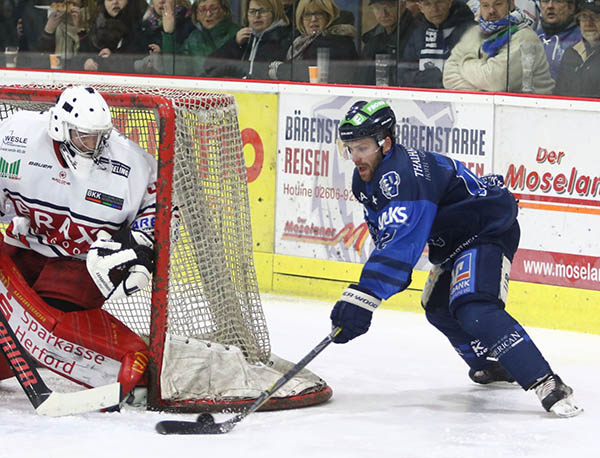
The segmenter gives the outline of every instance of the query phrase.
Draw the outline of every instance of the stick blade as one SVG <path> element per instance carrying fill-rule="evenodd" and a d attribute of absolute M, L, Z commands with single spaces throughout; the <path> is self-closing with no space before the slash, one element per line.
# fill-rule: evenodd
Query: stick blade
<path fill-rule="evenodd" d="M 77 414 L 100 410 L 104 408 L 112 407 L 119 404 L 121 387 L 120 383 L 116 382 L 108 385 L 80 391 L 68 393 L 51 392 L 50 396 L 46 399 L 36 408 L 36 412 L 41 415 L 54 417 Z"/>
<path fill-rule="evenodd" d="M 167 420 L 158 422 L 155 427 L 157 432 L 164 435 L 184 435 L 189 434 L 200 435 L 205 434 L 207 435 L 222 434 L 229 432 L 232 428 L 228 428 L 224 427 L 225 423 L 221 424 L 215 423 L 214 418 L 210 413 L 204 413 L 199 416 L 197 422 L 189 421 Z"/>

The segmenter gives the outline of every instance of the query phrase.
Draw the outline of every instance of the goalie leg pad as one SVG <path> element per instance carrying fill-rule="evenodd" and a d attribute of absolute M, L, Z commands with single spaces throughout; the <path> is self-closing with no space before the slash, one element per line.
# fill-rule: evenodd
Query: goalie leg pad
<path fill-rule="evenodd" d="M 147 346 L 143 340 L 113 316 L 101 309 L 95 309 L 65 313 L 49 306 L 29 287 L 12 262 L 8 257 L 0 254 L 0 310 L 6 317 L 16 336 L 32 357 L 48 368 L 63 376 L 88 387 L 95 387 L 123 380 L 125 390 L 130 390 L 141 377 L 145 368 L 147 351 Z"/>
<path fill-rule="evenodd" d="M 142 376 L 147 365 L 148 359 L 148 350 L 144 341 L 117 319 L 102 309 L 95 309 L 76 312 L 65 313 L 54 329 L 53 335 L 58 339 L 63 339 L 78 345 L 87 350 L 87 354 L 83 354 L 79 364 L 96 364 L 95 370 L 99 370 L 105 367 L 106 377 L 111 379 L 109 383 L 116 381 L 122 382 L 123 393 L 129 392 Z M 81 381 L 92 387 L 107 383 L 94 383 L 93 380 L 87 381 Z M 108 363 L 112 361 L 121 362 L 116 366 Z M 92 354 L 96 356 L 92 360 Z"/>

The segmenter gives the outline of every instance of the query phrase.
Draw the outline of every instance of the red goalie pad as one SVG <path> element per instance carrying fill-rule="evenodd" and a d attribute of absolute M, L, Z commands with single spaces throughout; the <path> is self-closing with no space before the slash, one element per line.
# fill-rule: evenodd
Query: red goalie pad
<path fill-rule="evenodd" d="M 94 387 L 105 385 L 117 381 L 121 383 L 123 393 L 128 393 L 142 377 L 147 363 L 147 347 L 143 340 L 113 316 L 101 309 L 96 309 L 65 313 L 47 305 L 29 286 L 11 259 L 0 252 L 0 312 L 5 315 L 17 338 L 34 359 L 55 372 L 85 386 Z"/>
<path fill-rule="evenodd" d="M 0 251 L 10 257 L 20 273 L 33 290 L 41 297 L 63 300 L 80 306 L 86 309 L 101 308 L 104 302 L 104 298 L 89 275 L 84 261 L 70 258 L 48 258 L 31 250 L 15 247 L 2 243 L 0 247 Z"/>

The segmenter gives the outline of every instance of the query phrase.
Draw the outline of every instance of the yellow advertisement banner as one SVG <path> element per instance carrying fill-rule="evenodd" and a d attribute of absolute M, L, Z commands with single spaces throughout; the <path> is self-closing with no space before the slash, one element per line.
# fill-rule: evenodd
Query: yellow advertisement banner
<path fill-rule="evenodd" d="M 254 248 L 255 252 L 273 253 L 274 229 L 275 196 L 277 143 L 278 96 L 274 94 L 240 93 L 232 93 L 235 97 L 238 105 L 240 129 L 243 143 L 245 160 L 247 168 Z"/>

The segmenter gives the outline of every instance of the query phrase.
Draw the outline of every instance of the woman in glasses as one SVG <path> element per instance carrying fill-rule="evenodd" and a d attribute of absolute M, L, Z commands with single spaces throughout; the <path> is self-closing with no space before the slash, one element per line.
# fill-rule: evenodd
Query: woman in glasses
<path fill-rule="evenodd" d="M 284 60 L 287 48 L 291 45 L 291 29 L 288 19 L 285 15 L 281 0 L 249 0 L 247 4 L 245 24 L 225 45 L 213 53 L 206 63 L 206 71 L 210 76 L 261 79 L 267 79 L 268 64 L 274 60 Z"/>
<path fill-rule="evenodd" d="M 275 61 L 270 64 L 269 75 L 272 79 L 277 79 L 301 81 L 309 81 L 309 66 L 316 66 L 319 49 L 327 50 L 323 54 L 328 55 L 329 61 L 327 78 L 319 77 L 322 82 L 348 83 L 352 82 L 350 67 L 358 57 L 353 39 L 357 33 L 353 25 L 338 23 L 340 10 L 333 0 L 300 0 L 296 12 L 296 24 L 300 33 L 288 50 L 285 62 Z"/>
<path fill-rule="evenodd" d="M 163 25 L 162 48 L 164 71 L 168 74 L 202 76 L 207 76 L 205 70 L 205 61 L 208 56 L 234 36 L 241 27 L 233 22 L 229 0 L 195 0 L 192 6 L 192 18 L 195 28 L 180 47 L 176 45 L 175 37 L 174 0 L 168 0 L 165 6 L 162 18 Z"/>

